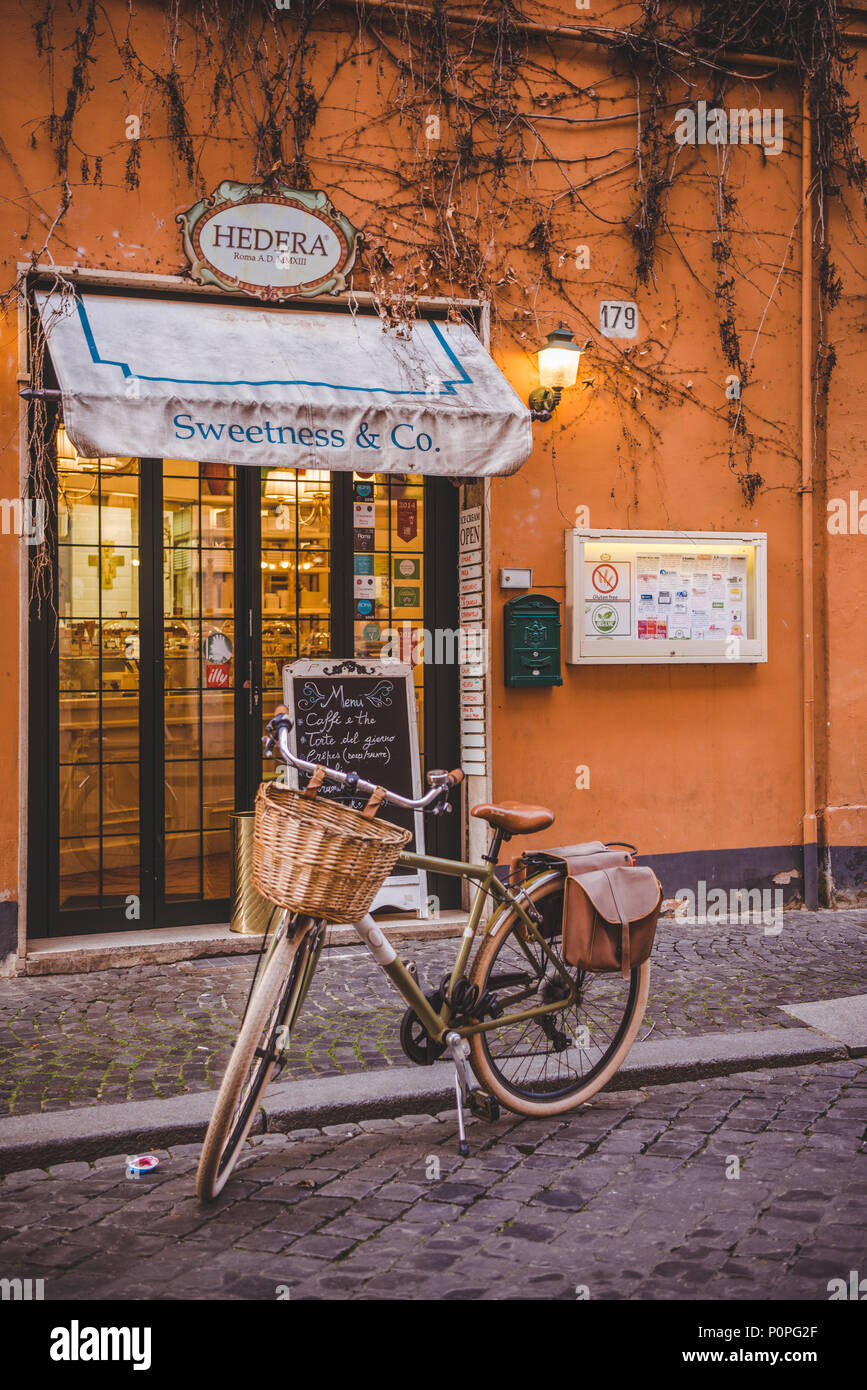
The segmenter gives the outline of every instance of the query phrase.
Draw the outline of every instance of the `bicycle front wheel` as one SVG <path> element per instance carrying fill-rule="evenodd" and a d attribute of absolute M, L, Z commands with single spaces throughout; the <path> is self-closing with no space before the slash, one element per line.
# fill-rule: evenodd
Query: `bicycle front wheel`
<path fill-rule="evenodd" d="M 470 1036 L 471 1062 L 481 1084 L 507 1108 L 522 1115 L 545 1116 L 572 1110 L 601 1090 L 621 1066 L 642 1024 L 649 990 L 650 961 L 634 969 L 626 981 L 618 975 L 584 972 L 565 965 L 560 957 L 564 882 L 562 876 L 548 875 L 527 889 L 543 920 L 538 930 L 577 988 L 577 999 L 540 1017 L 511 1022 L 508 1016 L 569 994 L 541 947 L 528 933 L 515 909 L 507 909 L 480 946 L 471 974 L 481 996 L 492 991 L 505 1013 L 499 1025 Z"/>
<path fill-rule="evenodd" d="M 308 917 L 299 917 L 287 923 L 288 911 L 275 929 L 279 934 L 262 977 L 254 991 L 222 1083 L 203 1147 L 197 1175 L 196 1193 L 202 1201 L 211 1201 L 222 1191 L 236 1163 L 252 1125 L 263 1094 L 289 1038 L 285 1030 L 292 1028 L 320 952 L 325 928 Z"/>

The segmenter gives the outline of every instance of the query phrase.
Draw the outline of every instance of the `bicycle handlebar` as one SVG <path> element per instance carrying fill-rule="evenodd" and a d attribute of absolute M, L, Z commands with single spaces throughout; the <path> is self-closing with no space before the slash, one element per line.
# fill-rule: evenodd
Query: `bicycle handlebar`
<path fill-rule="evenodd" d="M 435 783 L 426 795 L 417 799 L 406 798 L 394 792 L 382 789 L 352 773 L 346 773 L 334 768 L 324 767 L 325 778 L 349 787 L 352 792 L 368 796 L 379 790 L 384 790 L 384 800 L 388 803 L 405 809 L 427 810 L 439 803 L 444 809 L 450 791 L 464 780 L 465 773 L 459 767 L 450 772 L 431 772 L 428 779 Z M 266 756 L 272 757 L 276 748 L 283 762 L 312 776 L 318 765 L 307 761 L 294 755 L 289 746 L 289 734 L 293 726 L 287 707 L 281 704 L 276 708 L 274 716 L 267 726 L 267 734 L 263 741 Z"/>

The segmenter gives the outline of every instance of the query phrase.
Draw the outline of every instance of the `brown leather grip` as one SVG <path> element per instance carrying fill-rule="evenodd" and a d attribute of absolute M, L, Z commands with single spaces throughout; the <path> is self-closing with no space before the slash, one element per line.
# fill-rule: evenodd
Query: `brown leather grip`
<path fill-rule="evenodd" d="M 312 798 L 316 796 L 325 778 L 325 769 L 322 765 L 317 765 L 307 785 L 302 794 L 303 798 Z"/>
<path fill-rule="evenodd" d="M 384 790 L 379 786 L 371 795 L 362 813 L 364 818 L 371 819 L 375 816 L 384 798 L 385 794 Z"/>
<path fill-rule="evenodd" d="M 465 774 L 461 768 L 457 768 L 449 773 L 449 786 L 452 787 L 459 785 L 465 778 Z"/>
<path fill-rule="evenodd" d="M 275 709 L 274 714 L 275 716 L 288 715 L 289 711 L 285 704 L 279 704 Z"/>

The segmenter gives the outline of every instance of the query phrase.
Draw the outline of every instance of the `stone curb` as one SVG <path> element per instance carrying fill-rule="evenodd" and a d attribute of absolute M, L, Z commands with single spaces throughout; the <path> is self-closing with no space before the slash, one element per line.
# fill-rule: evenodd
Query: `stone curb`
<path fill-rule="evenodd" d="M 172 1098 L 99 1105 L 10 1117 L 0 1120 L 0 1174 L 75 1160 L 86 1160 L 121 1153 L 128 1154 L 202 1140 L 218 1094 L 211 1090 Z M 277 1083 L 270 1088 L 252 1133 L 291 1131 L 437 1111 L 454 1103 L 454 1074 L 450 1063 L 439 1062 L 428 1068 L 403 1067 Z M 636 1044 L 606 1091 L 685 1081 L 771 1067 L 787 1067 L 849 1058 L 847 1048 L 810 1028 L 772 1028 L 760 1030 L 642 1041 Z"/>

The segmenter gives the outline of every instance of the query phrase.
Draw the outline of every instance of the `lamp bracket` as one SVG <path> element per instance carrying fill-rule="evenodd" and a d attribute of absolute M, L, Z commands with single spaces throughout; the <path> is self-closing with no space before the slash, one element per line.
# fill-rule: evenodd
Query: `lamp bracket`
<path fill-rule="evenodd" d="M 528 400 L 532 420 L 546 421 L 551 419 L 555 410 L 559 404 L 561 396 L 561 390 L 557 388 L 543 387 L 538 387 L 530 393 Z"/>

